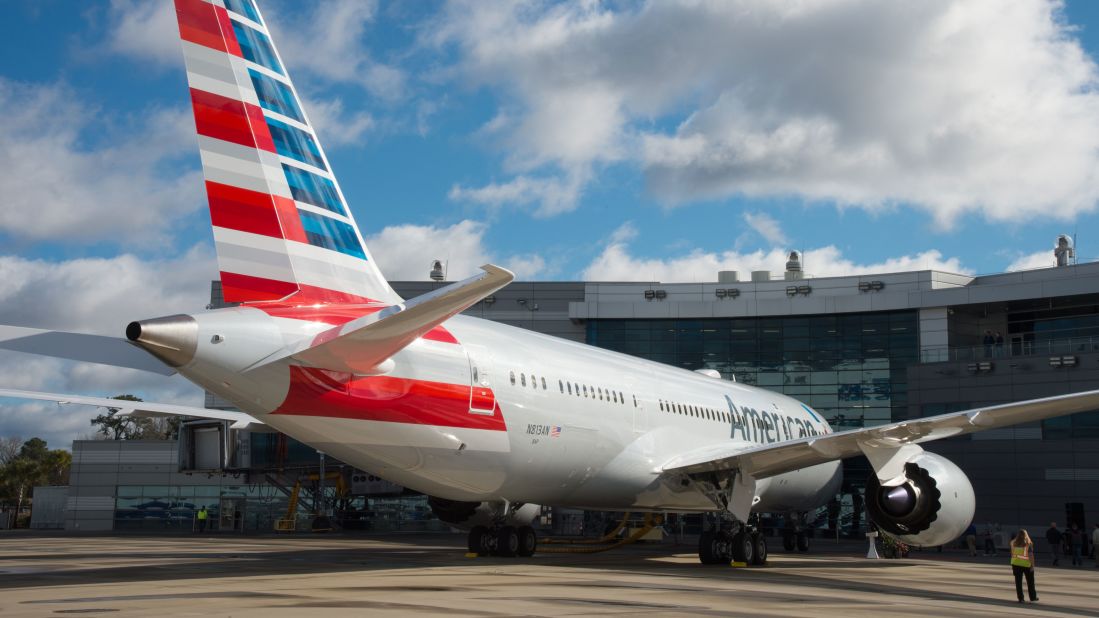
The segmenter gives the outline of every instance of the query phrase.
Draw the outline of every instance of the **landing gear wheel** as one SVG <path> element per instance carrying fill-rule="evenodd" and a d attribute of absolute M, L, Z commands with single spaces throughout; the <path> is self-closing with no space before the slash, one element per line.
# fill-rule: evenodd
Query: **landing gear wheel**
<path fill-rule="evenodd" d="M 484 556 L 491 554 L 491 532 L 484 526 L 474 526 L 469 533 L 468 538 L 468 548 L 469 552 Z"/>
<path fill-rule="evenodd" d="M 803 532 L 798 533 L 796 541 L 797 546 L 797 550 L 804 553 L 809 551 L 810 544 L 808 535 Z"/>
<path fill-rule="evenodd" d="M 748 564 L 752 564 L 754 559 L 755 551 L 752 535 L 742 530 L 732 537 L 732 561 Z"/>
<path fill-rule="evenodd" d="M 517 529 L 518 539 L 518 544 L 517 555 L 521 557 L 530 557 L 535 553 L 537 546 L 537 535 L 534 529 L 530 526 L 522 526 Z"/>
<path fill-rule="evenodd" d="M 518 532 L 514 526 L 501 526 L 496 533 L 496 555 L 504 557 L 512 557 L 516 556 L 520 545 Z"/>
<path fill-rule="evenodd" d="M 756 533 L 751 535 L 753 543 L 753 555 L 752 564 L 758 566 L 762 566 L 766 564 L 768 555 L 768 552 L 766 540 L 762 534 Z"/>
<path fill-rule="evenodd" d="M 793 552 L 796 548 L 796 536 L 795 532 L 791 531 L 784 531 L 783 536 L 783 549 L 788 552 Z"/>
<path fill-rule="evenodd" d="M 699 548 L 698 553 L 701 564 L 710 565 L 717 564 L 718 561 L 715 532 L 703 531 L 699 538 Z"/>

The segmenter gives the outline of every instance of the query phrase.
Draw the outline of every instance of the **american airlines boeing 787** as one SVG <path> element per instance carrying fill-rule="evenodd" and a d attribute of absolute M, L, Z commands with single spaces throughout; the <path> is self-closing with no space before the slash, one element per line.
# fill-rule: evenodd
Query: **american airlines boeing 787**
<path fill-rule="evenodd" d="M 169 373 L 175 372 L 240 407 L 237 413 L 142 402 L 136 411 L 226 419 L 241 425 L 262 423 L 364 470 L 426 494 L 441 519 L 470 530 L 470 551 L 510 556 L 534 554 L 538 541 L 530 522 L 538 505 L 637 511 L 713 512 L 698 549 L 702 563 L 764 562 L 767 545 L 748 524 L 751 512 L 804 512 L 824 504 L 839 490 L 842 458 L 865 454 L 873 467 L 866 500 L 871 518 L 882 530 L 914 545 L 939 545 L 956 537 L 970 524 L 976 499 L 966 475 L 951 462 L 918 446 L 924 441 L 1099 408 L 1099 390 L 835 433 L 811 407 L 778 393 L 458 314 L 512 281 L 509 271 L 487 264 L 480 274 L 413 299 L 400 299 L 376 267 L 254 0 L 175 0 L 224 296 L 237 307 L 144 320 L 127 325 L 124 339 L 3 327 L 0 347 Z M 0 389 L 0 395 L 118 407 L 117 400 Z"/>

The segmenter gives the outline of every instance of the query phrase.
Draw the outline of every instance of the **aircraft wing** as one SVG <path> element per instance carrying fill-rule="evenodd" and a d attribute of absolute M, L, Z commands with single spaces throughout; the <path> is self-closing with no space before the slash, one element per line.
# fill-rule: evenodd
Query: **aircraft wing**
<path fill-rule="evenodd" d="M 883 425 L 753 447 L 745 450 L 729 445 L 715 445 L 684 453 L 664 463 L 662 472 L 692 474 L 720 471 L 738 470 L 756 480 L 827 462 L 859 455 L 876 448 L 895 449 L 908 444 L 917 444 L 943 438 L 1081 412 L 1099 409 L 1099 390 L 1084 392 L 981 408 Z"/>
<path fill-rule="evenodd" d="M 22 352 L 147 371 L 164 375 L 173 375 L 176 371 L 123 338 L 0 325 L 0 349 Z"/>
<path fill-rule="evenodd" d="M 420 337 L 462 311 L 511 282 L 515 274 L 498 266 L 487 264 L 481 267 L 482 273 L 373 313 L 320 333 L 313 339 L 254 364 L 249 370 L 289 357 L 301 364 L 325 369 L 355 373 L 369 373 L 380 364 Z"/>
<path fill-rule="evenodd" d="M 116 408 L 120 410 L 119 414 L 139 417 L 160 416 L 183 416 L 232 421 L 234 429 L 244 429 L 252 425 L 264 425 L 263 422 L 243 412 L 218 410 L 171 404 L 139 401 L 129 401 L 116 399 L 9 389 L 0 389 L 0 397 L 53 401 L 59 404 L 72 404 Z"/>

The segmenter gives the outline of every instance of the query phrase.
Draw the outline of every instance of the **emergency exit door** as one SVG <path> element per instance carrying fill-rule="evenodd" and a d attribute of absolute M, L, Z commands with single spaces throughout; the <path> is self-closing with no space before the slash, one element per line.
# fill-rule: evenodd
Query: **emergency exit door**
<path fill-rule="evenodd" d="M 492 378 L 491 358 L 487 348 L 474 344 L 467 344 L 465 347 L 469 361 L 470 371 L 470 382 L 471 386 L 469 412 L 474 414 L 493 415 L 496 407 L 495 395 L 492 386 Z"/>

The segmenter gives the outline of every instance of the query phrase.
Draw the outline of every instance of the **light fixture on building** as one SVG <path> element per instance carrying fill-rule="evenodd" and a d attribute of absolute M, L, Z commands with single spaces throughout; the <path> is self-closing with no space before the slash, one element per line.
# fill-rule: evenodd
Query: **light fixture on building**
<path fill-rule="evenodd" d="M 651 290 L 645 290 L 644 292 L 644 296 L 646 300 L 653 300 L 655 297 L 655 291 L 650 289 Z"/>
<path fill-rule="evenodd" d="M 495 303 L 497 298 L 493 295 L 489 295 L 483 299 L 483 303 L 487 305 L 490 305 Z"/>
<path fill-rule="evenodd" d="M 970 373 L 987 372 L 991 371 L 994 367 L 993 363 L 988 361 L 984 361 L 980 362 L 970 363 L 967 365 L 967 369 Z"/>
<path fill-rule="evenodd" d="M 726 296 L 726 289 L 720 288 L 716 289 L 715 290 L 715 296 L 718 298 L 725 298 Z"/>
<path fill-rule="evenodd" d="M 884 283 L 881 281 L 876 280 L 872 281 L 859 281 L 858 288 L 860 292 L 881 291 L 884 287 Z"/>
<path fill-rule="evenodd" d="M 1049 365 L 1056 368 L 1065 367 L 1072 367 L 1077 365 L 1077 357 L 1073 355 L 1065 355 L 1063 356 L 1054 356 L 1049 358 Z"/>
<path fill-rule="evenodd" d="M 811 286 L 805 285 L 799 286 L 786 286 L 786 292 L 787 296 L 792 297 L 798 295 L 808 296 L 812 290 Z"/>
<path fill-rule="evenodd" d="M 666 291 L 661 289 L 662 290 L 655 290 L 655 297 L 658 299 L 665 299 L 667 295 Z"/>
<path fill-rule="evenodd" d="M 734 298 L 739 297 L 740 293 L 739 289 L 735 288 L 719 288 L 715 290 L 715 296 L 718 298 Z"/>

